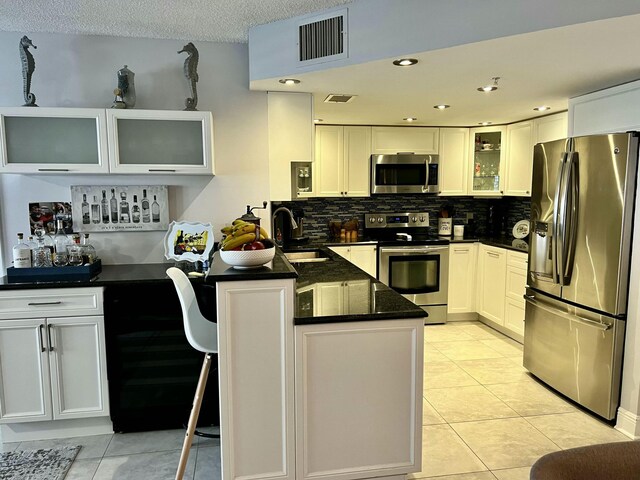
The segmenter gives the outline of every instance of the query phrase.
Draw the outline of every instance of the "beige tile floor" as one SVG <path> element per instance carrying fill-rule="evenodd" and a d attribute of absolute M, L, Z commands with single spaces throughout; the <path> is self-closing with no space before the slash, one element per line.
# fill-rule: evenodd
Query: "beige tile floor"
<path fill-rule="evenodd" d="M 528 480 L 530 466 L 542 455 L 548 452 L 589 444 L 628 440 L 625 436 L 573 406 L 533 379 L 522 367 L 522 346 L 478 322 L 455 322 L 425 327 L 425 338 L 422 472 L 409 476 L 416 479 L 431 478 L 442 480 Z M 183 436 L 182 430 L 104 435 L 59 440 L 0 444 L 0 451 L 45 448 L 62 445 L 83 445 L 81 450 L 65 480 L 170 480 L 174 478 Z M 189 460 L 185 480 L 212 480 L 220 478 L 220 441 L 196 438 Z"/>
<path fill-rule="evenodd" d="M 591 444 L 629 440 L 625 436 L 562 398 L 533 378 L 522 366 L 522 345 L 478 322 L 451 322 L 446 325 L 426 326 L 425 333 L 423 431 L 423 471 L 409 476 L 414 479 L 433 478 L 440 480 L 524 480 L 529 478 L 530 467 L 540 456 L 553 451 Z"/>

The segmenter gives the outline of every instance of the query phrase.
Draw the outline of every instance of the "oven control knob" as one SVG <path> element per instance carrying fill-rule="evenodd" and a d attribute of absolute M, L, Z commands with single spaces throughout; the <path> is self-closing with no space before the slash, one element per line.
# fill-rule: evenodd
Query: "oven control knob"
<path fill-rule="evenodd" d="M 418 220 L 417 219 L 414 215 L 411 219 L 411 222 L 414 223 Z"/>
<path fill-rule="evenodd" d="M 369 222 L 371 223 L 375 223 L 376 221 L 377 220 L 373 217 L 369 217 Z"/>
<path fill-rule="evenodd" d="M 378 217 L 377 221 L 381 224 L 384 223 L 384 218 L 382 217 Z"/>
<path fill-rule="evenodd" d="M 425 222 L 425 218 L 424 216 L 420 216 L 419 220 L 421 221 L 419 222 L 423 222 L 421 223 Z"/>

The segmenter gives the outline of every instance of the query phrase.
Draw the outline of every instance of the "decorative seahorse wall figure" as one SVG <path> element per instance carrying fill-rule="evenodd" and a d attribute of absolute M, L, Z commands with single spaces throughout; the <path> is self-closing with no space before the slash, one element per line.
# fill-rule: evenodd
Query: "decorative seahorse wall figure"
<path fill-rule="evenodd" d="M 178 53 L 186 52 L 188 56 L 184 63 L 184 74 L 190 83 L 191 97 L 185 100 L 185 104 L 186 108 L 183 110 L 192 111 L 197 110 L 196 106 L 198 101 L 196 84 L 198 81 L 197 65 L 198 67 L 199 53 L 193 43 L 189 42 Z"/>
<path fill-rule="evenodd" d="M 19 51 L 22 65 L 23 85 L 23 92 L 25 103 L 23 106 L 36 106 L 36 98 L 34 94 L 30 92 L 32 75 L 35 69 L 35 61 L 33 56 L 28 49 L 30 47 L 37 48 L 27 36 L 23 36 L 20 41 L 19 46 Z"/>

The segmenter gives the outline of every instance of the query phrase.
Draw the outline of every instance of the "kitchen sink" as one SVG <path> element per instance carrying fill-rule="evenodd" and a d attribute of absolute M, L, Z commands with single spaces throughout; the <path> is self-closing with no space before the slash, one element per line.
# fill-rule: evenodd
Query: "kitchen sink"
<path fill-rule="evenodd" d="M 296 251 L 284 252 L 285 257 L 289 260 L 290 263 L 306 263 L 323 262 L 329 260 L 327 254 L 320 250 L 310 250 L 308 251 Z"/>

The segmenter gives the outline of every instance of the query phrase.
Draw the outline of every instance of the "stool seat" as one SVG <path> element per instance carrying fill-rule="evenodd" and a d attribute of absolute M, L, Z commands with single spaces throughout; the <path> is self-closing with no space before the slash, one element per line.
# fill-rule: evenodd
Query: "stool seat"
<path fill-rule="evenodd" d="M 183 271 L 175 267 L 170 267 L 166 272 L 173 282 L 178 295 L 183 315 L 184 330 L 188 341 L 193 348 L 206 354 L 205 355 L 195 394 L 175 479 L 183 480 L 185 470 L 196 427 L 213 355 L 218 353 L 218 345 L 217 324 L 206 319 L 201 313 L 193 287 L 189 279 Z"/>

